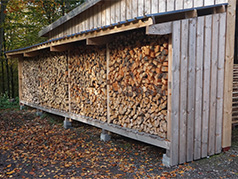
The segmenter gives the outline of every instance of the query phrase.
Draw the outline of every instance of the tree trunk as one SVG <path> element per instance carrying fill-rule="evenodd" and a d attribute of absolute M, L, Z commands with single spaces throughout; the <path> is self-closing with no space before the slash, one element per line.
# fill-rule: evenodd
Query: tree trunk
<path fill-rule="evenodd" d="M 11 97 L 14 98 L 15 98 L 14 91 L 14 77 L 13 68 L 13 64 L 12 62 L 10 67 L 11 79 Z"/>
<path fill-rule="evenodd" d="M 2 82 L 2 88 L 3 92 L 2 90 L 3 94 L 5 91 L 5 81 L 4 76 L 5 78 L 4 71 L 4 59 L 2 53 L 3 44 L 4 34 L 4 23 L 6 15 L 5 14 L 6 6 L 8 2 L 8 0 L 1 0 L 1 4 L 0 19 L 0 59 L 2 67 L 2 76 L 1 74 L 2 80 L 1 78 Z"/>

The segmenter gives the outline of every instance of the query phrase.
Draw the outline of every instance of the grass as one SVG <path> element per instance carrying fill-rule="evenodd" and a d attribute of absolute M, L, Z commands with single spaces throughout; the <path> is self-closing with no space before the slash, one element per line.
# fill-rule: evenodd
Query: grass
<path fill-rule="evenodd" d="M 0 110 L 9 109 L 16 109 L 18 108 L 19 110 L 19 98 L 17 97 L 11 100 L 12 99 L 9 99 L 7 94 L 3 94 L 5 95 L 0 96 Z"/>

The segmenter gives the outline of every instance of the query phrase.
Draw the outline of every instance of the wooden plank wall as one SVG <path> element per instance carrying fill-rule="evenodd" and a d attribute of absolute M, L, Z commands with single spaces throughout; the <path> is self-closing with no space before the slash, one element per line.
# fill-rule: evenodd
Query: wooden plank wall
<path fill-rule="evenodd" d="M 172 92 L 171 123 L 171 148 L 170 152 L 171 160 L 171 165 L 187 162 L 215 154 L 220 153 L 222 148 L 222 134 L 223 104 L 224 67 L 225 51 L 226 12 L 220 14 L 216 14 L 177 21 L 173 22 L 172 47 L 173 47 L 172 68 L 172 81 L 171 88 Z"/>
<path fill-rule="evenodd" d="M 85 11 L 78 16 L 72 19 L 60 26 L 55 29 L 49 33 L 49 39 L 52 39 L 62 37 L 65 35 L 75 34 L 81 31 L 112 24 L 118 22 L 123 21 L 134 18 L 139 16 L 143 16 L 148 14 L 159 13 L 177 10 L 192 8 L 224 3 L 228 3 L 228 0 L 168 0 L 116 0 L 110 1 L 105 1 L 96 5 Z"/>

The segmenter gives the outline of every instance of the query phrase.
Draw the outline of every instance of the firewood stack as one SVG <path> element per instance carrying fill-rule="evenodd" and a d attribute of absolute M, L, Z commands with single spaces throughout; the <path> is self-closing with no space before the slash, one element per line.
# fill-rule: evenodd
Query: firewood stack
<path fill-rule="evenodd" d="M 68 111 L 69 107 L 68 96 L 68 85 L 67 78 L 68 80 L 67 61 L 67 53 L 52 53 L 46 51 L 38 57 L 30 58 L 26 58 L 23 62 L 23 100 L 32 103 L 40 105 L 45 107 L 57 109 L 63 111 Z"/>
<path fill-rule="evenodd" d="M 110 92 L 110 120 L 109 122 L 114 124 L 159 136 L 165 138 L 167 131 L 167 121 L 166 117 L 167 113 L 167 101 L 168 71 L 168 36 L 146 36 L 142 30 L 138 30 L 138 31 L 127 33 L 117 37 L 110 46 L 110 64 L 109 62 L 110 70 L 109 74 Z"/>
<path fill-rule="evenodd" d="M 37 61 L 38 63 L 39 59 L 38 58 L 32 59 L 34 58 L 30 58 L 28 59 L 23 61 L 22 68 L 22 100 L 31 103 L 38 104 L 40 103 L 39 88 L 39 82 L 37 79 L 39 74 L 39 70 L 38 67 L 35 62 Z"/>
<path fill-rule="evenodd" d="M 80 46 L 72 51 L 70 54 L 69 68 L 70 74 L 70 83 L 71 105 L 71 112 L 103 121 L 106 122 L 107 118 L 107 86 L 106 79 L 107 81 L 106 70 L 106 56 L 105 47 L 100 47 Z"/>

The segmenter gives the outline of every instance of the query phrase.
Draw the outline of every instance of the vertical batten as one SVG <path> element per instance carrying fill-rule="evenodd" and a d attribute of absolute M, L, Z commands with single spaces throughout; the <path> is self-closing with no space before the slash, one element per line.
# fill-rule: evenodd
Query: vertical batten
<path fill-rule="evenodd" d="M 179 10 L 183 9 L 183 4 L 184 4 L 183 0 L 176 0 L 175 6 L 175 10 Z"/>
<path fill-rule="evenodd" d="M 178 129 L 179 123 L 179 108 L 180 103 L 179 99 L 180 89 L 179 81 L 180 73 L 180 29 L 179 31 L 181 25 L 180 21 L 174 21 L 173 24 L 172 37 L 173 35 L 172 42 L 173 53 L 172 70 L 172 74 L 171 93 L 171 100 L 173 101 L 171 105 L 171 137 L 170 156 L 170 160 L 171 165 L 177 165 L 179 162 L 178 158 L 179 146 L 179 133 Z"/>
<path fill-rule="evenodd" d="M 184 9 L 192 8 L 193 6 L 193 0 L 184 0 Z"/>
<path fill-rule="evenodd" d="M 131 19 L 132 17 L 132 0 L 126 0 L 126 19 Z"/>
<path fill-rule="evenodd" d="M 121 13 L 120 11 L 121 15 L 121 21 L 124 21 L 126 18 L 126 0 L 122 0 L 121 3 L 121 7 L 120 5 L 121 9 Z"/>
<path fill-rule="evenodd" d="M 115 11 L 116 13 L 116 2 L 115 1 L 111 1 L 110 13 L 111 15 L 111 22 L 109 23 L 114 24 L 116 21 L 116 16 L 115 18 L 116 14 Z"/>
<path fill-rule="evenodd" d="M 161 13 L 162 12 L 166 12 L 166 0 L 159 0 L 159 12 Z"/>
<path fill-rule="evenodd" d="M 143 16 L 144 14 L 144 0 L 138 0 L 138 16 Z"/>
<path fill-rule="evenodd" d="M 159 3 L 158 5 L 159 1 L 157 0 L 152 0 L 151 4 L 152 2 L 151 10 L 152 8 L 151 12 L 154 13 L 158 13 Z"/>
<path fill-rule="evenodd" d="M 105 26 L 106 24 L 106 10 L 105 3 L 103 3 L 101 8 L 102 12 L 102 20 L 101 18 L 102 25 L 100 26 Z"/>
<path fill-rule="evenodd" d="M 145 0 L 144 9 L 145 9 L 144 12 L 146 15 L 149 14 L 151 14 L 151 0 Z"/>
<path fill-rule="evenodd" d="M 203 0 L 194 0 L 194 7 L 202 7 L 203 5 Z"/>
<path fill-rule="evenodd" d="M 186 131 L 187 121 L 187 91 L 188 85 L 187 87 L 188 75 L 188 46 L 189 36 L 188 38 L 189 33 L 188 24 L 188 20 L 186 19 L 181 21 L 182 24 L 181 29 L 181 38 L 180 36 L 181 42 L 181 59 L 180 61 L 181 65 L 181 69 L 180 84 L 181 82 L 180 89 L 180 123 L 178 127 L 179 129 L 179 163 L 183 163 L 186 162 L 186 137 L 187 129 Z"/>
<path fill-rule="evenodd" d="M 223 102 L 224 98 L 223 94 L 224 90 L 223 91 L 224 81 L 224 68 L 225 50 L 225 42 L 226 28 L 225 23 L 226 25 L 226 13 L 223 13 L 219 15 L 220 20 L 219 29 L 219 37 L 218 56 L 218 66 L 217 64 L 218 69 L 217 86 L 217 114 L 216 133 L 216 140 L 215 153 L 217 154 L 221 152 L 221 148 L 222 148 L 221 144 L 222 138 L 222 128 L 223 110 Z"/>
<path fill-rule="evenodd" d="M 196 18 L 192 18 L 194 19 L 189 19 L 189 51 L 188 56 L 189 56 L 188 75 L 188 111 L 187 130 L 187 151 L 186 149 L 187 156 L 187 160 L 188 162 L 193 160 L 194 138 L 194 120 L 195 96 L 195 63 L 196 57 L 195 59 L 196 47 Z"/>
<path fill-rule="evenodd" d="M 101 14 L 102 10 L 102 6 L 100 5 L 98 5 L 97 14 L 98 23 L 97 27 L 101 27 L 102 25 L 102 12 Z"/>
<path fill-rule="evenodd" d="M 132 18 L 138 17 L 138 0 L 133 0 L 132 3 Z"/>
<path fill-rule="evenodd" d="M 111 23 L 110 19 L 111 21 L 111 19 L 110 15 L 111 17 L 110 10 L 110 2 L 106 1 L 105 0 L 106 12 L 106 25 L 110 25 Z"/>
<path fill-rule="evenodd" d="M 175 4 L 175 2 L 174 4 L 175 0 L 167 0 L 167 11 L 174 11 L 175 10 L 175 6 L 174 8 Z"/>
<path fill-rule="evenodd" d="M 195 109 L 195 126 L 194 153 L 194 159 L 200 159 L 201 157 L 201 140 L 202 116 L 202 109 L 203 89 L 203 63 L 204 55 L 203 57 L 204 47 L 204 17 L 199 17 L 197 21 L 197 32 L 196 59 L 196 86 Z"/>
<path fill-rule="evenodd" d="M 211 67 L 211 89 L 210 104 L 210 111 L 209 130 L 209 145 L 208 150 L 209 155 L 211 155 L 215 154 L 215 140 L 216 116 L 216 110 L 217 106 L 216 102 L 217 88 L 217 67 L 218 49 L 218 31 L 219 25 L 218 27 L 219 21 L 219 14 L 215 14 L 214 16 L 213 14 L 212 31 L 212 48 Z"/>
<path fill-rule="evenodd" d="M 204 0 L 204 6 L 213 5 L 214 5 L 214 0 Z"/>
<path fill-rule="evenodd" d="M 119 0 L 116 2 L 116 22 L 120 22 L 121 20 L 121 1 Z"/>
<path fill-rule="evenodd" d="M 210 91 L 210 80 L 211 54 L 211 29 L 212 19 L 212 15 L 210 15 L 205 17 L 205 27 L 204 50 L 204 66 L 203 89 L 203 112 L 202 117 L 203 115 L 202 122 L 202 158 L 207 156 L 208 154 L 208 131 L 209 117 L 210 105 L 209 107 Z"/>
<path fill-rule="evenodd" d="M 98 15 L 99 17 L 98 10 L 98 6 L 94 6 L 93 11 L 93 18 L 94 16 L 93 20 L 94 28 L 98 27 L 99 26 L 98 23 L 99 25 L 98 20 Z"/>

